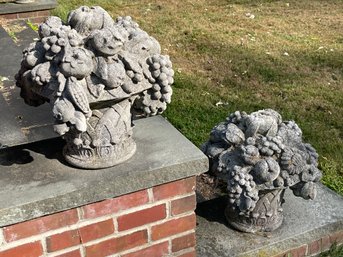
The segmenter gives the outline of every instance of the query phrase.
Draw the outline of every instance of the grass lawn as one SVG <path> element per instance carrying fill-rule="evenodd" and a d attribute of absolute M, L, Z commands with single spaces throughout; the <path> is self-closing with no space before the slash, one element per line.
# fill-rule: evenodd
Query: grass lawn
<path fill-rule="evenodd" d="M 291 0 L 287 1 L 215 0 L 174 0 L 91 0 L 87 1 L 73 0 L 59 0 L 58 8 L 52 13 L 65 19 L 69 11 L 81 5 L 99 5 L 106 9 L 113 17 L 130 15 L 138 22 L 140 26 L 160 42 L 164 54 L 170 54 L 176 73 L 173 100 L 165 115 L 185 136 L 199 146 L 206 140 L 211 129 L 218 122 L 224 120 L 228 113 L 238 110 L 250 112 L 265 108 L 272 108 L 278 111 L 285 120 L 295 120 L 303 130 L 304 139 L 315 147 L 320 155 L 320 166 L 324 173 L 323 183 L 343 195 L 343 32 L 343 1 L 339 0 Z"/>
<path fill-rule="evenodd" d="M 338 246 L 335 244 L 333 244 L 328 251 L 324 252 L 325 253 L 320 254 L 320 257 L 339 257 L 343 256 L 343 246 L 342 244 Z"/>

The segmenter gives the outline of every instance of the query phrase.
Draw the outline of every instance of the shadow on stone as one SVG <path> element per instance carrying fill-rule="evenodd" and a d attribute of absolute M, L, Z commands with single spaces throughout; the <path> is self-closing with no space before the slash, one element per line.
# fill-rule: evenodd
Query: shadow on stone
<path fill-rule="evenodd" d="M 228 226 L 228 224 L 225 218 L 224 212 L 227 200 L 228 199 L 224 196 L 220 197 L 200 203 L 197 204 L 196 213 L 197 215 L 202 217 L 209 221 L 210 222 L 217 222 L 226 226 Z"/>
<path fill-rule="evenodd" d="M 58 160 L 61 164 L 65 165 L 70 166 L 64 159 L 61 152 L 64 144 L 62 138 L 54 138 L 56 139 L 47 140 L 35 143 L 19 146 L 9 148 L 5 148 L 0 151 L 0 166 L 10 166 L 15 164 L 22 165 L 30 163 L 34 161 L 34 156 L 33 158 L 30 152 L 32 151 L 42 155 L 46 158 L 52 160 Z M 45 147 L 48 143 L 49 147 Z"/>
<path fill-rule="evenodd" d="M 60 138 L 57 138 L 46 140 L 36 143 L 29 144 L 26 148 L 30 150 L 43 155 L 48 159 L 52 160 L 56 159 L 57 160 L 62 164 L 67 166 L 71 166 L 71 165 L 67 163 L 63 157 L 62 152 L 62 148 L 63 150 L 64 143 L 63 139 L 59 137 Z M 49 147 L 45 147 L 48 143 Z"/>
<path fill-rule="evenodd" d="M 33 157 L 31 156 L 29 151 L 25 150 L 16 147 L 12 149 L 2 150 L 0 152 L 0 165 L 3 166 L 10 166 L 14 164 L 25 164 L 29 163 L 33 161 Z"/>

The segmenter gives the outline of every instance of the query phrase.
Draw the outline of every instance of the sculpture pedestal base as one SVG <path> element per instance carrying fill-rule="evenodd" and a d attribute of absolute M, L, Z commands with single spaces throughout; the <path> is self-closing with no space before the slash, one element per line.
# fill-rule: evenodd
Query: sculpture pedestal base
<path fill-rule="evenodd" d="M 282 223 L 283 219 L 283 214 L 281 206 L 283 202 L 284 189 L 278 189 L 274 190 L 260 191 L 259 194 L 259 199 L 256 204 L 256 206 L 249 216 L 239 215 L 236 209 L 229 205 L 225 208 L 225 215 L 228 222 L 232 227 L 241 231 L 250 233 L 261 232 L 270 232 L 280 227 Z"/>
<path fill-rule="evenodd" d="M 79 168 L 94 169 L 105 168 L 110 167 L 128 160 L 135 153 L 136 145 L 132 137 L 133 131 L 133 126 L 131 120 L 130 106 L 131 108 L 130 101 L 123 101 L 109 108 L 93 110 L 92 115 L 87 122 L 87 131 L 80 133 L 74 128 L 67 132 L 64 137 L 67 143 L 63 150 L 63 154 L 68 163 Z M 77 120 L 74 125 L 77 126 Z"/>
<path fill-rule="evenodd" d="M 136 151 L 136 144 L 131 137 L 121 144 L 116 146 L 115 151 L 112 150 L 112 148 L 104 148 L 98 151 L 96 155 L 90 155 L 90 150 L 86 149 L 79 149 L 78 154 L 70 153 L 66 145 L 63 150 L 63 154 L 67 162 L 72 165 L 80 168 L 91 169 L 98 169 L 110 167 L 118 164 L 124 162 L 132 157 Z"/>

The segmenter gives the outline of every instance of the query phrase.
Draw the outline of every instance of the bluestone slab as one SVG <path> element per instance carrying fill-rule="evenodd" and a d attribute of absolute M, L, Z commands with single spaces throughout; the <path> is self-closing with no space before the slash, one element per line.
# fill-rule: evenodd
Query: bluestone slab
<path fill-rule="evenodd" d="M 22 4 L 14 3 L 4 3 L 0 4 L 0 14 L 4 14 L 17 13 L 35 11 L 43 10 L 47 10 L 55 8 L 57 5 L 57 1 L 55 0 L 35 0 L 35 2 L 31 3 Z"/>
<path fill-rule="evenodd" d="M 137 150 L 134 156 L 126 162 L 110 168 L 98 170 L 84 170 L 71 167 L 64 162 L 62 155 L 63 140 L 59 139 L 53 139 L 19 147 L 4 149 L 0 152 L 0 227 L 49 214 L 129 193 L 146 188 L 192 176 L 208 171 L 208 159 L 204 154 L 163 118 L 159 116 L 135 121 L 134 136 L 137 146 Z"/>
<path fill-rule="evenodd" d="M 18 41 L 17 45 L 0 25 L 0 55 L 2 58 L 0 68 L 0 112 L 1 116 L 0 129 L 0 148 L 6 146 L 13 146 L 46 139 L 53 138 L 57 136 L 53 131 L 53 118 L 51 114 L 51 108 L 48 103 L 43 105 L 38 108 L 27 105 L 20 96 L 20 89 L 16 87 L 14 78 L 20 67 L 22 55 L 22 50 L 32 42 L 34 37 L 38 35 L 33 31 L 24 23 L 18 24 L 24 28 L 21 32 L 16 34 Z"/>
<path fill-rule="evenodd" d="M 307 201 L 301 198 L 295 197 L 290 190 L 286 190 L 284 208 L 284 222 L 280 228 L 271 233 L 253 234 L 239 232 L 229 227 L 228 226 L 224 216 L 225 198 L 219 198 L 200 203 L 197 207 L 197 218 L 198 224 L 196 232 L 197 236 L 197 256 L 200 257 L 244 257 L 265 257 L 272 256 L 314 241 L 326 235 L 332 234 L 333 232 L 343 230 L 343 198 L 324 186 L 319 184 L 317 198 L 312 201 Z"/>

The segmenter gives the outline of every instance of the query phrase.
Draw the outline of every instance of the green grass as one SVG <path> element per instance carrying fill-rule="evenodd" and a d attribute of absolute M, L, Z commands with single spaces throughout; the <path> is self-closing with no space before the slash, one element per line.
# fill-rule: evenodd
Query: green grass
<path fill-rule="evenodd" d="M 33 31 L 38 31 L 38 25 L 37 24 L 33 24 L 30 20 L 27 20 L 26 23 Z"/>
<path fill-rule="evenodd" d="M 333 244 L 329 250 L 330 251 L 325 252 L 320 255 L 320 257 L 342 257 L 343 255 L 343 245 L 337 246 L 336 242 L 335 244 Z"/>
<path fill-rule="evenodd" d="M 226 117 L 228 113 L 238 110 L 250 112 L 265 108 L 272 108 L 278 111 L 285 120 L 295 120 L 303 130 L 304 140 L 312 144 L 317 150 L 320 156 L 320 167 L 324 172 L 323 183 L 343 195 L 343 42 L 342 17 L 343 1 L 337 0 L 324 1 L 320 0 L 287 1 L 213 0 L 185 0 L 181 1 L 153 0 L 97 0 L 82 1 L 70 0 L 60 0 L 54 14 L 66 19 L 68 11 L 80 5 L 99 5 L 109 11 L 113 17 L 131 15 L 141 26 L 161 43 L 163 53 L 171 56 L 176 73 L 173 100 L 165 115 L 185 136 L 199 146 L 206 140 L 212 127 Z M 254 19 L 249 18 L 248 13 L 255 15 Z M 220 101 L 226 104 L 215 105 Z"/>

